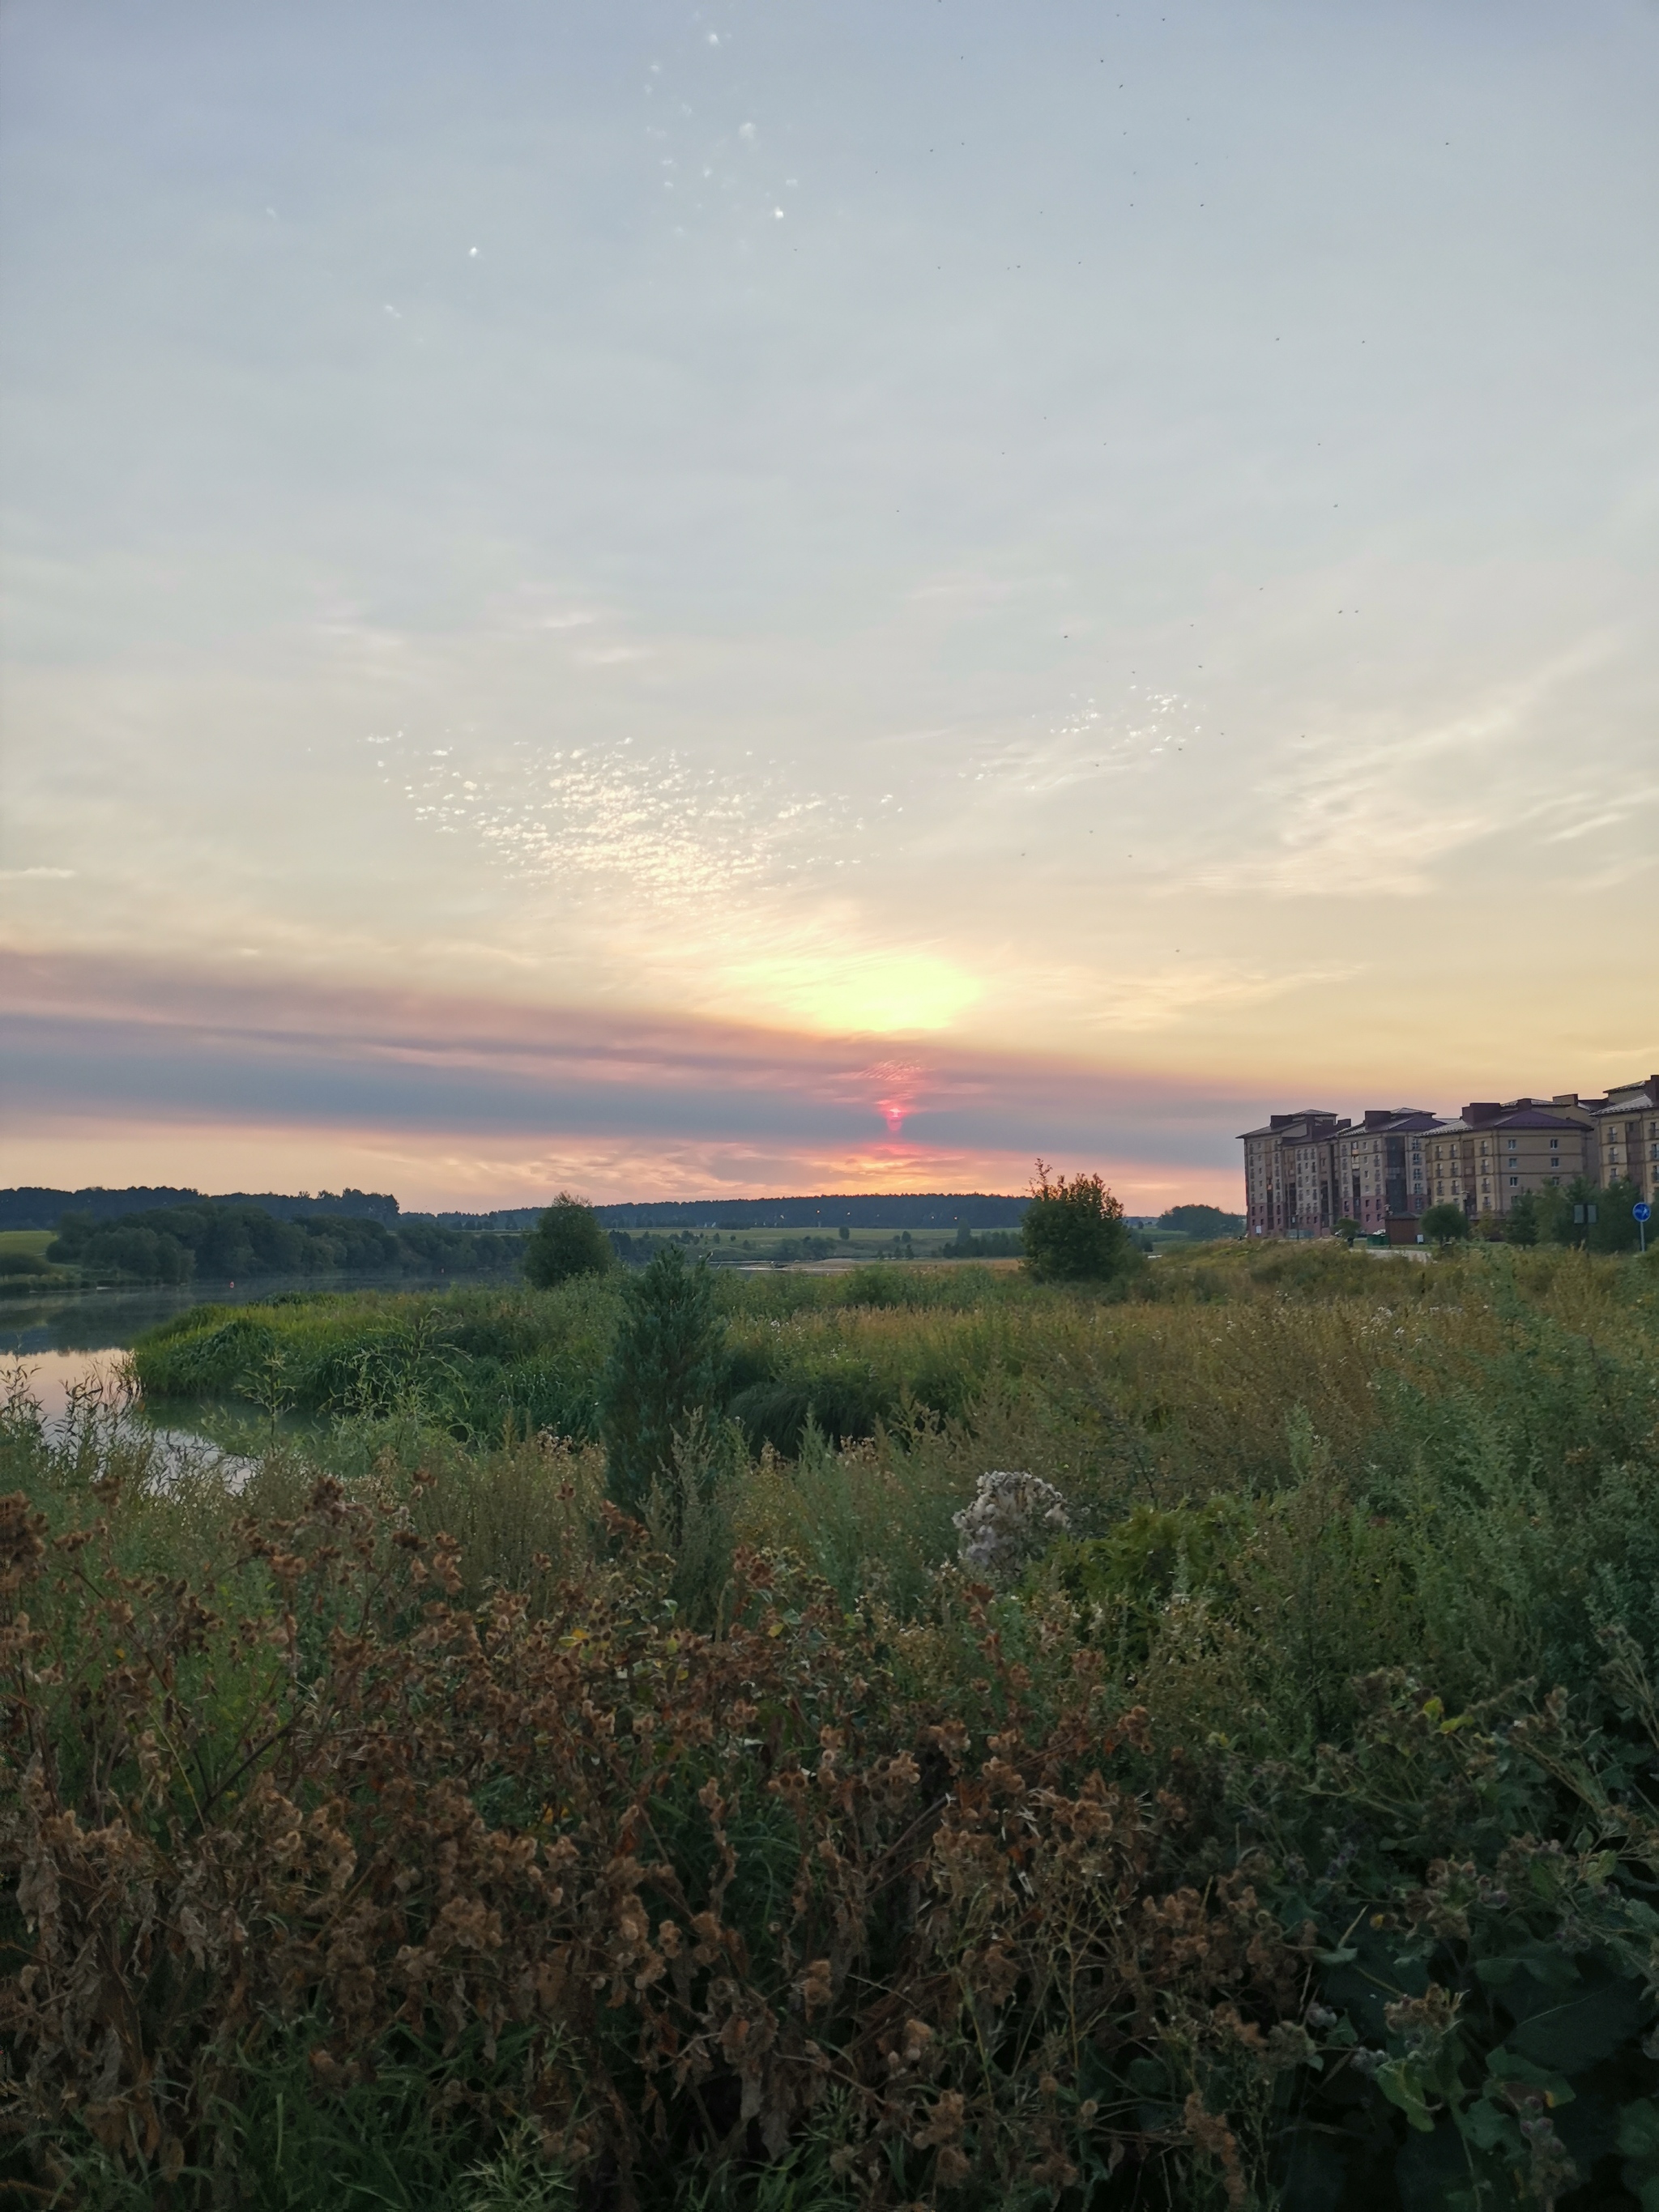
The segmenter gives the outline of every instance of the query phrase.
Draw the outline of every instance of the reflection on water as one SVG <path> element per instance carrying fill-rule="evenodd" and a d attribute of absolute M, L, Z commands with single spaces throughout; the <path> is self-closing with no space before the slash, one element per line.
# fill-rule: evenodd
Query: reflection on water
<path fill-rule="evenodd" d="M 213 1408 L 168 1406 L 164 1421 L 149 1421 L 134 1392 L 125 1355 L 138 1336 L 169 1317 L 198 1305 L 258 1304 L 287 1291 L 319 1290 L 315 1278 L 265 1279 L 254 1285 L 69 1293 L 40 1298 L 8 1298 L 0 1310 L 0 1385 L 16 1361 L 25 1369 L 29 1392 L 40 1404 L 51 1424 L 61 1425 L 91 1393 L 123 1421 L 143 1424 L 172 1451 L 208 1452 L 246 1468 L 252 1464 L 236 1451 L 247 1442 L 247 1423 L 222 1417 Z M 454 1286 L 453 1276 L 331 1276 L 328 1291 L 363 1289 L 441 1291 Z M 180 1414 L 201 1426 L 179 1426 Z"/>
<path fill-rule="evenodd" d="M 167 1491 L 204 1474 L 239 1492 L 256 1470 L 258 1461 L 244 1449 L 247 1436 L 218 1437 L 149 1418 L 141 1404 L 124 1350 L 108 1349 L 96 1352 L 54 1351 L 15 1355 L 15 1366 L 0 1357 L 0 1406 L 9 1401 L 15 1413 L 28 1404 L 40 1408 L 47 1434 L 75 1459 L 88 1443 L 98 1448 L 98 1465 L 104 1465 L 103 1449 L 112 1443 L 139 1449 L 136 1461 L 128 1453 L 129 1478 Z"/>
<path fill-rule="evenodd" d="M 96 1389 L 110 1399 L 127 1388 L 126 1354 L 122 1349 L 102 1349 L 94 1352 L 52 1349 L 15 1352 L 7 1346 L 3 1363 L 9 1369 L 15 1358 L 27 1376 L 30 1395 L 38 1401 L 51 1423 L 63 1420 L 73 1397 Z"/>

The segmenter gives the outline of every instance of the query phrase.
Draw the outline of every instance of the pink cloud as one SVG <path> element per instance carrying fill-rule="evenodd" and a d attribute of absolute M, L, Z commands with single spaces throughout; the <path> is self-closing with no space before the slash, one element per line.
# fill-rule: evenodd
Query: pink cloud
<path fill-rule="evenodd" d="M 1182 1197 L 1236 1198 L 1233 1134 L 1256 1102 L 1136 1073 L 923 1042 L 872 1063 L 868 1042 L 668 1016 L 376 988 L 322 979 L 258 978 L 64 957 L 15 960 L 0 971 L 9 1079 L 2 1181 L 55 1185 L 177 1180 L 218 1188 L 374 1182 L 412 1205 L 522 1203 L 568 1182 L 595 1198 L 758 1194 L 814 1189 L 1024 1188 L 1035 1154 L 1104 1172 L 1137 1212 Z"/>

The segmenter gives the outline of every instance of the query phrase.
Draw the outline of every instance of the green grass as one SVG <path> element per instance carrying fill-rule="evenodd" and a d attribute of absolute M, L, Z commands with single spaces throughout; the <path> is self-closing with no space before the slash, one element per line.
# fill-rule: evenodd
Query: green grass
<path fill-rule="evenodd" d="M 43 1258 L 56 1232 L 49 1230 L 0 1230 L 0 1253 L 20 1252 Z"/>

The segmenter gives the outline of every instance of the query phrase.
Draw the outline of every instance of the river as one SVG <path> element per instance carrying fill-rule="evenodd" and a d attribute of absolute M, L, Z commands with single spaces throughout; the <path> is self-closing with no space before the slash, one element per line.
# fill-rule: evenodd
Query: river
<path fill-rule="evenodd" d="M 461 1284 L 495 1279 L 447 1276 L 341 1274 L 319 1285 L 316 1278 L 264 1278 L 253 1284 L 195 1285 L 186 1288 L 76 1291 L 37 1298 L 8 1297 L 0 1308 L 0 1376 L 20 1363 L 49 1420 L 61 1421 L 74 1395 L 94 1384 L 118 1387 L 125 1373 L 125 1354 L 139 1335 L 173 1316 L 197 1305 L 257 1304 L 290 1291 L 410 1290 L 441 1292 Z M 192 1419 L 188 1407 L 167 1407 L 168 1433 L 211 1442 L 198 1431 L 179 1426 L 179 1417 Z"/>

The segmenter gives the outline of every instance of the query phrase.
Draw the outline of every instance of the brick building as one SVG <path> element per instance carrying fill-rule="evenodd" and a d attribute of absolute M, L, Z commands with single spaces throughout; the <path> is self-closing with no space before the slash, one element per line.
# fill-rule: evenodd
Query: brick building
<path fill-rule="evenodd" d="M 1627 1177 L 1650 1202 L 1659 1199 L 1659 1075 L 1612 1088 L 1605 1098 L 1583 1098 L 1577 1093 L 1471 1103 L 1457 1116 L 1440 1117 L 1423 1108 L 1370 1109 L 1357 1122 L 1322 1109 L 1272 1115 L 1267 1125 L 1244 1133 L 1247 1234 L 1299 1239 L 1330 1234 L 1338 1219 L 1351 1218 L 1368 1234 L 1388 1232 L 1414 1242 L 1412 1222 L 1431 1205 L 1447 1200 L 1461 1205 L 1472 1220 L 1501 1220 L 1518 1197 L 1584 1177 L 1599 1187 Z"/>
<path fill-rule="evenodd" d="M 1322 1109 L 1304 1109 L 1301 1112 L 1271 1115 L 1268 1124 L 1244 1134 L 1248 1233 L 1275 1237 L 1304 1237 L 1328 1233 L 1334 1217 L 1330 1212 L 1332 1166 L 1329 1145 L 1340 1125 L 1336 1115 Z"/>
<path fill-rule="evenodd" d="M 1336 1218 L 1347 1218 L 1358 1223 L 1366 1234 L 1382 1233 L 1389 1217 L 1419 1213 L 1425 1206 L 1423 1134 L 1436 1125 L 1437 1118 L 1428 1109 L 1368 1109 L 1360 1121 L 1332 1139 L 1336 1183 Z"/>

